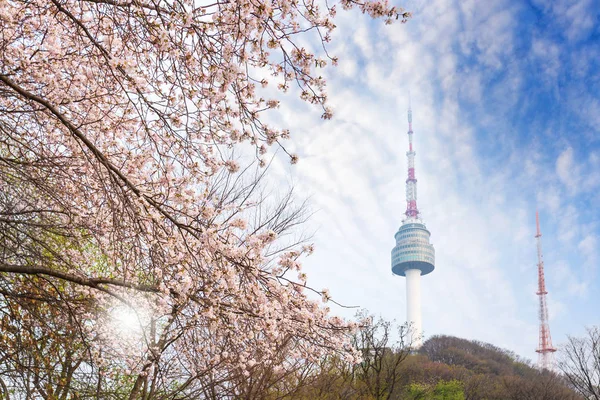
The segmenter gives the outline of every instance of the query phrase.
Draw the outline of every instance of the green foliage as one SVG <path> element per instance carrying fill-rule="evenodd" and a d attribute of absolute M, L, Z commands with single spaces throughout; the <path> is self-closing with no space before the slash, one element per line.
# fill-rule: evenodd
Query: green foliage
<path fill-rule="evenodd" d="M 465 398 L 462 383 L 457 380 L 446 381 L 441 380 L 433 386 L 420 383 L 413 383 L 409 385 L 407 392 L 408 400 L 465 400 Z"/>
<path fill-rule="evenodd" d="M 437 383 L 433 391 L 433 395 L 432 400 L 464 400 L 465 398 L 462 386 L 462 383 L 456 380 L 452 380 L 450 381 L 441 381 Z"/>
<path fill-rule="evenodd" d="M 413 383 L 409 385 L 407 392 L 408 392 L 408 400 L 426 400 L 430 399 L 430 388 L 426 385 L 418 383 Z"/>

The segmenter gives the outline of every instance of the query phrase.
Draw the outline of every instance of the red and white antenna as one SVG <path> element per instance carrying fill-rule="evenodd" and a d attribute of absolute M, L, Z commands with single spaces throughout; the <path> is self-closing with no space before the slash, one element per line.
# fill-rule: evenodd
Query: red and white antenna
<path fill-rule="evenodd" d="M 408 121 L 409 125 L 408 135 L 409 141 L 409 151 L 406 153 L 408 162 L 408 177 L 406 181 L 406 194 L 407 208 L 405 215 L 409 218 L 416 219 L 420 215 L 417 206 L 417 180 L 415 174 L 415 153 L 413 149 L 412 136 L 413 138 L 412 121 L 412 113 L 410 99 L 410 93 L 409 95 Z"/>
<path fill-rule="evenodd" d="M 536 221 L 537 233 L 535 237 L 537 241 L 538 269 L 538 289 L 537 294 L 539 297 L 539 344 L 536 352 L 539 354 L 538 365 L 540 369 L 551 369 L 553 361 L 552 358 L 552 354 L 557 351 L 552 345 L 551 337 L 548 320 L 548 313 L 546 299 L 547 291 L 545 285 L 544 266 L 541 243 L 541 234 L 538 211 L 536 209 Z"/>

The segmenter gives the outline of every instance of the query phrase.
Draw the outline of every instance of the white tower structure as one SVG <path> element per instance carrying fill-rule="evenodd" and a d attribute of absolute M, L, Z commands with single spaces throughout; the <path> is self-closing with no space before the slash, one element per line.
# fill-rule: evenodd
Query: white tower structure
<path fill-rule="evenodd" d="M 426 275 L 434 270 L 435 260 L 435 251 L 433 245 L 429 243 L 430 234 L 420 217 L 417 205 L 417 182 L 415 174 L 415 152 L 413 148 L 412 112 L 409 104 L 408 116 L 409 130 L 408 129 L 409 149 L 407 153 L 408 165 L 408 177 L 406 181 L 406 194 L 407 208 L 405 213 L 406 217 L 395 236 L 396 244 L 392 251 L 392 272 L 397 275 L 406 277 L 407 313 L 407 322 L 410 328 L 409 339 L 414 350 L 422 346 L 423 336 L 421 310 L 421 275 Z"/>

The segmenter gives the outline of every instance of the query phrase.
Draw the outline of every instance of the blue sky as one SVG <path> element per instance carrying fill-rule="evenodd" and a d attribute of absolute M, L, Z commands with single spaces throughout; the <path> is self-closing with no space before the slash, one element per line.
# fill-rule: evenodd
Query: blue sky
<path fill-rule="evenodd" d="M 566 335 L 582 335 L 585 326 L 600 324 L 599 246 L 600 242 L 600 87 L 600 1 L 510 1 L 437 0 L 407 2 L 402 5 L 414 13 L 409 24 L 385 26 L 356 12 L 339 13 L 331 52 L 340 58 L 339 66 L 326 72 L 334 120 L 322 122 L 317 111 L 289 97 L 283 102 L 276 120 L 290 127 L 293 135 L 289 147 L 301 156 L 299 164 L 291 167 L 282 159 L 272 167 L 277 177 L 295 186 L 300 197 L 309 197 L 316 214 L 304 229 L 315 234 L 316 252 L 304 262 L 311 286 L 329 289 L 338 302 L 367 308 L 370 312 L 401 322 L 405 319 L 405 281 L 390 274 L 390 252 L 405 209 L 405 197 L 408 91 L 412 96 L 419 206 L 436 250 L 436 270 L 422 279 L 424 335 L 448 334 L 490 342 L 536 361 L 537 329 L 535 210 L 540 210 L 552 337 L 555 346 L 565 342 Z M 334 312 L 348 317 L 354 312 L 333 307 Z"/>

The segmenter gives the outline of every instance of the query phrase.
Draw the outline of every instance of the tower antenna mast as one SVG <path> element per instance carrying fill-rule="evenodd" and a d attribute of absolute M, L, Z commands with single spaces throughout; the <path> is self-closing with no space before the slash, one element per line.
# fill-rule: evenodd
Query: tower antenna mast
<path fill-rule="evenodd" d="M 417 206 L 417 182 L 415 174 L 415 157 L 416 153 L 413 149 L 412 111 L 410 101 L 410 94 L 409 97 L 408 120 L 409 128 L 408 133 L 409 147 L 409 151 L 406 153 L 408 166 L 408 177 L 406 181 L 406 194 L 407 208 L 405 215 L 409 218 L 418 218 L 419 214 Z"/>
<path fill-rule="evenodd" d="M 539 356 L 538 361 L 538 367 L 541 369 L 551 369 L 553 361 L 552 359 L 553 353 L 557 351 L 552 345 L 551 337 L 548 319 L 548 312 L 546 300 L 547 290 L 546 291 L 544 272 L 544 266 L 541 243 L 541 234 L 539 218 L 539 213 L 536 209 L 536 224 L 537 232 L 535 236 L 537 242 L 538 270 L 538 290 L 536 294 L 539 296 L 539 344 L 536 350 Z"/>

